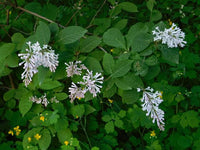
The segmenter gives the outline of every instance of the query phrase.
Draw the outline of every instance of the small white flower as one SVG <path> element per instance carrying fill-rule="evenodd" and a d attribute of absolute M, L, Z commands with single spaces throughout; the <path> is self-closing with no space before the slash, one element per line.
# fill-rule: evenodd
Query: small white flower
<path fill-rule="evenodd" d="M 157 126 L 158 126 L 160 130 L 164 131 L 164 111 L 160 109 L 159 108 L 159 104 L 163 102 L 162 95 L 162 93 L 157 91 L 156 92 L 152 92 L 155 91 L 151 88 L 149 87 L 145 89 L 144 89 L 143 93 L 143 97 L 141 98 L 141 102 L 143 102 L 142 106 L 142 110 L 145 111 L 147 111 L 146 115 L 151 117 L 153 119 L 153 123 L 157 122 Z"/>
<path fill-rule="evenodd" d="M 178 27 L 173 23 L 172 22 L 172 26 L 168 29 L 164 28 L 166 29 L 164 31 L 160 31 L 159 27 L 156 27 L 154 31 L 152 31 L 153 35 L 155 35 L 154 40 L 155 41 L 157 41 L 162 40 L 162 44 L 167 44 L 169 48 L 172 48 L 180 46 L 180 47 L 184 47 L 187 42 L 185 40 L 184 42 L 185 34 L 185 33 L 181 31 L 182 30 Z"/>
<path fill-rule="evenodd" d="M 93 73 L 94 72 L 87 70 L 87 72 L 85 76 L 83 76 L 83 81 L 78 82 L 79 84 L 84 85 L 86 90 L 90 92 L 92 95 L 93 93 L 93 97 L 96 97 L 98 92 L 99 93 L 100 93 L 100 89 L 103 87 L 99 84 L 102 84 L 103 83 L 103 79 L 104 79 L 101 74 L 102 73 L 96 73 L 94 76 Z"/>
<path fill-rule="evenodd" d="M 81 61 L 76 61 L 75 63 L 73 62 L 69 62 L 69 64 L 65 63 L 66 67 L 67 65 L 66 69 L 67 75 L 68 77 L 72 77 L 74 75 L 81 75 L 82 71 L 83 70 L 87 70 L 87 66 L 86 68 L 84 64 L 81 64 Z"/>
<path fill-rule="evenodd" d="M 72 82 L 72 84 L 70 88 L 69 86 L 69 91 L 70 93 L 69 98 L 72 100 L 70 101 L 71 103 L 77 98 L 84 98 L 85 96 L 86 90 L 81 88 L 82 87 L 78 87 L 76 84 Z"/>
<path fill-rule="evenodd" d="M 55 70 L 58 65 L 58 57 L 51 48 L 51 47 L 47 45 L 43 45 L 42 49 L 40 45 L 38 42 L 37 42 L 31 45 L 31 44 L 30 40 L 28 43 L 27 41 L 28 49 L 26 49 L 26 53 L 20 54 L 17 55 L 23 60 L 20 64 L 19 62 L 20 67 L 23 63 L 24 65 L 23 67 L 24 71 L 21 76 L 21 77 L 25 83 L 26 88 L 28 85 L 32 80 L 33 75 L 37 73 L 38 71 L 38 69 L 37 68 L 42 65 L 42 66 L 47 67 L 49 68 L 51 72 L 55 72 Z"/>
<path fill-rule="evenodd" d="M 45 92 L 44 96 L 43 96 L 39 98 L 36 97 L 36 96 L 28 98 L 33 102 L 34 102 L 38 104 L 43 104 L 46 108 L 49 102 L 46 97 L 46 93 Z"/>

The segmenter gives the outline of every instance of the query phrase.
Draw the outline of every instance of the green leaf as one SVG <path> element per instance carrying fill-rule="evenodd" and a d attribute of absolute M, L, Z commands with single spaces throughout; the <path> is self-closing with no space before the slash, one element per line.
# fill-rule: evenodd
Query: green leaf
<path fill-rule="evenodd" d="M 51 143 L 51 137 L 50 133 L 48 129 L 43 129 L 41 133 L 40 133 L 41 135 L 41 139 L 38 140 L 38 143 L 41 150 L 47 150 Z"/>
<path fill-rule="evenodd" d="M 106 133 L 109 133 L 107 134 L 112 133 L 114 132 L 114 125 L 113 121 L 109 121 L 111 122 L 106 123 L 105 127 Z"/>
<path fill-rule="evenodd" d="M 84 35 L 87 31 L 87 30 L 81 27 L 77 26 L 71 26 L 67 27 L 59 32 L 58 38 L 60 39 L 57 41 L 63 44 L 70 44 L 75 42 L 80 39 L 80 38 L 84 36 Z"/>
<path fill-rule="evenodd" d="M 133 40 L 132 43 L 131 48 L 132 46 L 132 51 L 140 52 L 142 51 L 149 46 L 149 45 L 153 40 L 153 38 L 151 34 L 140 32 L 142 33 L 138 33 L 134 38 L 135 39 L 131 39 Z"/>
<path fill-rule="evenodd" d="M 128 81 L 124 78 L 116 78 L 115 81 L 116 86 L 121 89 L 124 90 L 131 90 L 132 88 L 128 83 Z"/>
<path fill-rule="evenodd" d="M 103 121 L 106 122 L 110 122 L 108 121 L 112 120 L 111 116 L 109 115 L 104 115 L 102 118 Z"/>
<path fill-rule="evenodd" d="M 58 120 L 55 125 L 56 132 L 57 131 L 59 131 L 62 130 L 60 131 L 65 130 L 68 128 L 69 124 L 67 120 L 65 119 L 58 119 Z"/>
<path fill-rule="evenodd" d="M 118 48 L 126 49 L 125 42 L 125 40 L 122 34 L 119 29 L 115 28 L 110 28 L 112 29 L 109 29 L 104 33 L 103 38 L 104 43 L 110 46 Z"/>
<path fill-rule="evenodd" d="M 154 0 L 148 0 L 146 4 L 148 9 L 152 12 L 154 5 L 155 3 L 156 5 L 156 1 Z"/>
<path fill-rule="evenodd" d="M 124 118 L 126 115 L 126 111 L 122 110 L 121 109 L 119 113 L 118 114 L 118 115 L 120 118 Z"/>
<path fill-rule="evenodd" d="M 133 67 L 134 70 L 136 75 L 141 75 L 142 77 L 146 75 L 148 72 L 148 67 L 143 61 L 139 60 L 137 61 L 135 61 Z"/>
<path fill-rule="evenodd" d="M 85 114 L 86 116 L 96 111 L 97 110 L 93 107 L 87 104 L 84 104 L 85 110 Z"/>
<path fill-rule="evenodd" d="M 88 53 L 92 51 L 94 49 L 101 43 L 101 39 L 99 37 L 95 36 L 89 36 L 91 37 L 87 37 L 86 39 L 81 40 L 80 45 L 80 52 L 84 53 Z"/>
<path fill-rule="evenodd" d="M 13 98 L 15 95 L 16 90 L 12 89 L 10 90 L 5 93 L 4 92 L 3 98 L 6 102 L 7 101 Z"/>
<path fill-rule="evenodd" d="M 39 66 L 38 69 L 38 80 L 40 86 L 48 76 L 50 72 L 48 68 L 41 66 Z"/>
<path fill-rule="evenodd" d="M 125 75 L 131 68 L 131 65 L 133 61 L 131 60 L 119 60 L 121 61 L 117 61 L 114 67 L 113 72 L 111 75 L 112 78 L 120 77 Z"/>
<path fill-rule="evenodd" d="M 32 106 L 32 102 L 29 98 L 33 95 L 31 94 L 33 93 L 29 92 L 25 94 L 24 93 L 23 98 L 22 96 L 19 102 L 19 110 L 23 117 L 31 108 Z"/>
<path fill-rule="evenodd" d="M 170 64 L 179 64 L 179 50 L 174 48 L 169 48 L 171 49 L 164 47 L 160 49 L 162 53 L 162 58 L 168 62 Z"/>
<path fill-rule="evenodd" d="M 131 27 L 129 30 L 127 35 L 126 36 L 128 48 L 131 46 L 134 41 L 135 38 L 138 34 L 145 33 L 148 31 L 148 26 L 145 24 L 140 22 L 138 23 L 137 23 L 132 26 Z"/>
<path fill-rule="evenodd" d="M 12 43 L 13 43 L 17 45 L 16 48 L 18 50 L 20 50 L 22 47 L 25 41 L 25 40 L 24 36 L 20 33 L 16 33 L 12 35 L 14 36 L 11 37 Z"/>
<path fill-rule="evenodd" d="M 123 125 L 124 125 L 122 120 L 118 119 L 117 120 L 116 119 L 114 123 L 116 127 L 123 129 Z"/>
<path fill-rule="evenodd" d="M 63 93 L 57 93 L 53 94 L 55 95 L 57 100 L 64 100 L 68 98 L 68 95 L 66 93 L 62 92 Z"/>
<path fill-rule="evenodd" d="M 123 91 L 122 98 L 123 103 L 129 104 L 133 104 L 137 101 L 139 100 L 139 93 L 135 90 L 131 90 L 127 91 Z"/>
<path fill-rule="evenodd" d="M 152 13 L 150 20 L 153 22 L 153 21 L 157 21 L 161 19 L 162 17 L 162 16 L 161 12 L 157 10 L 153 10 Z"/>
<path fill-rule="evenodd" d="M 149 66 L 153 66 L 157 64 L 158 62 L 158 60 L 156 56 L 154 55 L 153 55 L 149 57 L 145 60 L 145 63 Z"/>
<path fill-rule="evenodd" d="M 70 129 L 63 129 L 65 130 L 60 130 L 57 132 L 57 136 L 61 144 L 64 144 L 65 141 L 70 141 L 71 137 L 72 137 L 72 133 L 71 133 Z"/>
<path fill-rule="evenodd" d="M 130 2 L 123 2 L 118 5 L 124 10 L 128 12 L 138 12 L 137 7 L 136 5 Z"/>
<path fill-rule="evenodd" d="M 46 44 L 48 44 L 50 40 L 50 36 L 51 36 L 50 30 L 47 24 L 41 21 L 40 20 L 39 25 L 36 30 L 35 37 L 37 40 L 41 45 Z"/>
<path fill-rule="evenodd" d="M 160 66 L 158 65 L 154 66 L 152 66 L 148 68 L 148 73 L 143 77 L 147 80 L 150 80 L 156 77 L 160 72 Z"/>
<path fill-rule="evenodd" d="M 85 106 L 82 104 L 74 106 L 71 108 L 71 113 L 74 117 L 75 118 L 77 117 L 75 116 L 82 117 L 84 115 L 85 111 Z"/>
<path fill-rule="evenodd" d="M 188 126 L 192 127 L 193 128 L 198 127 L 200 122 L 198 112 L 193 111 L 195 110 L 189 110 L 191 111 L 184 112 L 182 116 L 181 117 L 180 123 L 183 128 L 187 127 Z"/>
<path fill-rule="evenodd" d="M 58 87 L 62 85 L 59 81 L 55 80 L 52 80 L 48 79 L 44 81 L 40 86 L 41 89 L 46 90 L 50 90 Z"/>
<path fill-rule="evenodd" d="M 121 19 L 121 20 L 117 22 L 114 26 L 114 27 L 119 29 L 120 30 L 124 29 L 126 26 L 128 22 L 128 19 Z"/>
<path fill-rule="evenodd" d="M 109 98 L 113 96 L 116 92 L 117 90 L 117 88 L 114 84 L 112 87 L 107 90 L 105 88 L 105 91 L 103 93 L 103 97 Z"/>
<path fill-rule="evenodd" d="M 57 11 L 58 13 L 58 7 L 49 3 L 46 5 L 44 5 L 44 7 L 42 9 L 41 15 L 49 19 L 54 20 L 55 20 L 58 14 Z"/>
<path fill-rule="evenodd" d="M 114 66 L 115 63 L 112 55 L 108 53 L 105 53 L 104 57 L 103 58 L 103 64 L 102 62 L 104 70 L 106 74 L 112 74 Z"/>
<path fill-rule="evenodd" d="M 9 43 L 5 43 L 7 44 L 3 44 L 0 48 L 0 61 L 3 60 L 11 54 L 12 54 L 13 51 L 14 53 L 15 48 L 15 44 Z"/>
<path fill-rule="evenodd" d="M 102 72 L 102 68 L 98 60 L 92 57 L 87 57 L 86 60 L 85 59 L 83 63 L 87 66 L 88 69 L 93 71 L 94 72 L 100 72 L 98 73 Z"/>
<path fill-rule="evenodd" d="M 18 58 L 17 54 L 12 54 L 10 55 L 6 58 L 5 63 L 8 67 L 15 68 L 13 67 L 18 67 L 19 60 L 19 56 Z"/>

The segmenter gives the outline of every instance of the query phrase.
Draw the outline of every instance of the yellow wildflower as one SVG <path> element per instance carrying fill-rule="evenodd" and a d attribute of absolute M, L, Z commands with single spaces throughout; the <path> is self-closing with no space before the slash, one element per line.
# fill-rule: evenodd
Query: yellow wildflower
<path fill-rule="evenodd" d="M 114 50 L 115 49 L 111 49 L 110 52 L 113 52 Z"/>
<path fill-rule="evenodd" d="M 44 116 L 40 116 L 40 120 L 44 122 L 45 118 Z"/>
<path fill-rule="evenodd" d="M 79 100 L 81 100 L 81 97 L 75 97 Z"/>
<path fill-rule="evenodd" d="M 172 22 L 169 18 L 168 20 L 170 27 L 172 24 Z"/>
<path fill-rule="evenodd" d="M 14 133 L 12 130 L 11 130 L 9 130 L 8 134 L 11 134 L 13 137 Z"/>
<path fill-rule="evenodd" d="M 80 116 L 76 115 L 76 119 L 80 118 L 78 117 Z"/>
<path fill-rule="evenodd" d="M 162 94 L 160 95 L 159 96 L 162 100 L 163 91 L 159 92 Z"/>
<path fill-rule="evenodd" d="M 41 134 L 40 136 L 38 133 L 34 136 L 36 140 L 39 140 L 41 138 Z"/>
<path fill-rule="evenodd" d="M 30 138 L 32 137 L 28 137 L 28 142 L 31 142 L 32 139 Z"/>
<path fill-rule="evenodd" d="M 19 126 L 17 126 L 13 128 L 15 129 L 13 130 L 17 131 L 19 128 Z"/>
<path fill-rule="evenodd" d="M 150 136 L 153 137 L 157 136 L 156 135 L 155 131 L 154 130 L 152 131 L 151 132 Z"/>
<path fill-rule="evenodd" d="M 16 135 L 18 136 L 20 134 L 21 130 L 20 129 L 16 131 Z"/>
<path fill-rule="evenodd" d="M 179 54 L 182 55 L 182 53 L 183 52 L 179 51 Z"/>
<path fill-rule="evenodd" d="M 17 127 L 14 127 L 14 129 L 16 133 L 17 137 L 20 133 L 21 131 L 21 129 L 19 129 L 19 126 L 15 126 Z"/>
<path fill-rule="evenodd" d="M 69 144 L 69 141 L 64 141 L 64 144 L 67 145 Z"/>
<path fill-rule="evenodd" d="M 113 100 L 109 99 L 107 100 L 111 103 L 113 103 Z"/>

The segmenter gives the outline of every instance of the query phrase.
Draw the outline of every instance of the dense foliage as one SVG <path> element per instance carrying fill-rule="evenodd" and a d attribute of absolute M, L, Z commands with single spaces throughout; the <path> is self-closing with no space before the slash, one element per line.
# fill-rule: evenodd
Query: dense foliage
<path fill-rule="evenodd" d="M 147 149 L 151 150 L 172 149 L 191 149 L 198 150 L 200 146 L 200 76 L 200 58 L 199 54 L 200 46 L 200 0 L 159 0 L 136 0 L 132 1 L 120 0 L 51 0 L 45 1 L 33 0 L 0 0 L 0 7 L 0 116 L 0 149 L 11 150 L 30 149 L 28 150 L 47 149 L 52 150 L 59 149 L 66 150 L 85 149 L 100 150 Z"/>

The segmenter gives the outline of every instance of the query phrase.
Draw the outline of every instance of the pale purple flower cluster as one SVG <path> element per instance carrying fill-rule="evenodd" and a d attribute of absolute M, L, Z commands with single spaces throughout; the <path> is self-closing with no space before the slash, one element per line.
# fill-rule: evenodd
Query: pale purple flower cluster
<path fill-rule="evenodd" d="M 81 64 L 81 61 L 76 61 L 75 63 L 71 62 L 68 62 L 70 63 L 65 65 L 67 65 L 66 69 L 68 78 L 69 77 L 73 77 L 73 75 L 78 75 L 82 76 L 82 77 L 81 81 L 79 81 L 75 84 L 73 81 L 71 87 L 69 87 L 69 91 L 70 93 L 69 97 L 71 100 L 70 102 L 72 103 L 76 98 L 80 99 L 85 97 L 85 93 L 88 92 L 90 92 L 95 98 L 97 95 L 97 93 L 100 93 L 100 89 L 102 88 L 101 84 L 103 83 L 103 79 L 104 79 L 101 73 L 97 73 L 94 75 L 93 76 L 93 71 L 89 71 L 85 65 Z M 82 69 L 86 71 L 83 73 Z"/>
<path fill-rule="evenodd" d="M 29 98 L 32 102 L 34 102 L 38 104 L 43 104 L 46 108 L 49 103 L 48 99 L 46 97 L 46 92 L 44 95 L 39 98 L 38 98 L 35 96 L 33 96 Z M 52 103 L 56 102 L 54 103 L 59 103 L 58 99 L 57 101 L 55 97 L 54 97 L 50 99 L 51 104 Z"/>
<path fill-rule="evenodd" d="M 42 48 L 38 42 L 37 42 L 33 44 L 31 44 L 30 40 L 28 43 L 27 41 L 28 49 L 26 49 L 26 53 L 18 54 L 19 57 L 23 60 L 19 65 L 25 64 L 24 65 L 23 67 L 24 71 L 21 76 L 21 77 L 25 83 L 25 86 L 29 86 L 28 85 L 32 80 L 33 75 L 37 73 L 38 72 L 38 68 L 39 66 L 43 66 L 49 68 L 51 72 L 55 72 L 55 70 L 58 65 L 58 56 L 50 46 L 46 45 L 43 45 Z"/>
<path fill-rule="evenodd" d="M 146 115 L 151 117 L 153 120 L 153 122 L 154 124 L 156 120 L 158 126 L 160 130 L 164 131 L 164 111 L 160 109 L 159 108 L 159 104 L 163 102 L 162 95 L 162 93 L 157 91 L 155 93 L 154 90 L 152 88 L 148 87 L 147 88 L 143 90 L 143 97 L 141 98 L 141 102 L 143 102 L 142 106 L 142 110 L 145 111 L 147 111 Z M 137 88 L 138 92 L 139 92 L 142 90 L 139 88 Z"/>
<path fill-rule="evenodd" d="M 185 40 L 184 42 L 185 34 L 185 33 L 181 31 L 182 30 L 178 27 L 173 23 L 172 22 L 172 26 L 168 29 L 165 28 L 164 31 L 160 31 L 159 27 L 156 27 L 154 31 L 152 31 L 153 35 L 155 35 L 154 40 L 154 41 L 158 41 L 162 40 L 162 44 L 167 44 L 169 48 L 172 48 L 180 46 L 180 47 L 184 47 L 187 42 Z"/>

